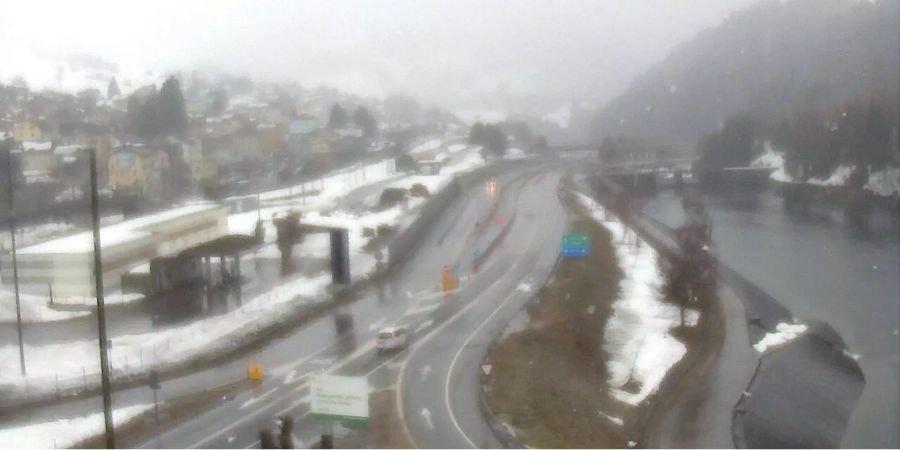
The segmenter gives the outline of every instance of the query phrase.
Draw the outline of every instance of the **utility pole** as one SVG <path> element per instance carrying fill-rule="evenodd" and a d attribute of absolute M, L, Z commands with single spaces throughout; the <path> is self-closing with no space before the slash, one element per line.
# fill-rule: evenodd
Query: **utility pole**
<path fill-rule="evenodd" d="M 91 198 L 94 256 L 95 294 L 96 293 L 101 374 L 106 444 L 107 448 L 115 448 L 114 428 L 112 416 L 111 393 L 108 354 L 108 342 L 106 330 L 105 311 L 103 292 L 102 265 L 99 223 L 99 210 L 96 161 L 96 148 L 90 148 L 90 166 Z"/>
<path fill-rule="evenodd" d="M 26 377 L 26 370 L 23 339 L 23 328 L 21 316 L 19 285 L 17 266 L 16 233 L 16 228 L 14 206 L 14 186 L 12 166 L 12 151 L 10 150 L 7 156 L 8 197 L 9 211 L 9 220 L 11 232 L 11 245 L 14 285 L 17 325 L 17 330 L 19 350 L 21 375 Z"/>

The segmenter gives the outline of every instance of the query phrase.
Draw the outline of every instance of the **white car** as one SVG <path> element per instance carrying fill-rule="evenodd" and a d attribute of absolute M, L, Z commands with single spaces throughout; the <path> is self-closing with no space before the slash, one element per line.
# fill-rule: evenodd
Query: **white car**
<path fill-rule="evenodd" d="M 378 353 L 396 350 L 401 350 L 407 347 L 409 340 L 409 336 L 406 330 L 401 327 L 389 327 L 379 331 L 375 340 L 375 347 Z"/>

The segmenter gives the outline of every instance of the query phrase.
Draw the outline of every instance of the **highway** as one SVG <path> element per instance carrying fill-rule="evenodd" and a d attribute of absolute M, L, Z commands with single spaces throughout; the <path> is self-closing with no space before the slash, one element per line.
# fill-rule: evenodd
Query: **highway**
<path fill-rule="evenodd" d="M 397 387 L 402 396 L 408 431 L 417 445 L 428 447 L 450 447 L 494 444 L 489 429 L 482 423 L 478 404 L 477 365 L 493 337 L 530 296 L 527 286 L 539 285 L 552 269 L 565 216 L 556 197 L 560 174 L 537 174 L 526 166 L 497 177 L 497 191 L 488 190 L 485 183 L 465 187 L 464 197 L 442 216 L 415 253 L 392 278 L 360 294 L 361 298 L 260 349 L 252 358 L 263 362 L 267 374 L 261 385 L 198 413 L 187 421 L 135 445 L 142 447 L 188 447 L 239 448 L 258 447 L 258 430 L 273 426 L 277 417 L 290 414 L 295 420 L 295 445 L 312 446 L 324 427 L 309 416 L 309 377 L 319 373 L 368 377 L 371 389 Z M 405 352 L 383 356 L 375 353 L 372 342 L 379 328 L 391 325 L 405 326 L 412 333 L 413 343 Z M 448 295 L 437 290 L 442 266 L 458 264 L 462 280 L 460 289 Z M 476 274 L 470 274 L 472 258 L 499 234 L 505 225 L 510 228 L 502 242 Z M 335 320 L 338 315 L 352 316 L 352 329 L 338 334 Z M 423 415 L 406 404 L 421 401 L 429 411 Z M 432 413 L 431 428 L 422 418 Z M 414 373 L 420 383 L 409 381 Z"/>

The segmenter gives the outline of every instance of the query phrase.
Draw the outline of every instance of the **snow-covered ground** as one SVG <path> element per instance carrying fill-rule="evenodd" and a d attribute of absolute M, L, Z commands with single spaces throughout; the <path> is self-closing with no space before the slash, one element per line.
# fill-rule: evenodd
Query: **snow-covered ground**
<path fill-rule="evenodd" d="M 613 313 L 608 320 L 604 336 L 604 347 L 609 357 L 607 365 L 610 375 L 611 394 L 619 400 L 635 406 L 656 390 L 670 368 L 686 354 L 686 346 L 668 332 L 680 324 L 679 307 L 662 302 L 660 290 L 664 279 L 658 269 L 658 254 L 651 246 L 617 220 L 589 197 L 579 193 L 578 197 L 581 204 L 590 211 L 594 219 L 610 231 L 619 264 L 623 271 L 619 298 L 613 305 Z M 640 391 L 632 393 L 621 389 L 630 379 L 640 383 Z M 686 320 L 688 325 L 695 324 L 698 318 L 696 311 L 691 311 Z"/>
<path fill-rule="evenodd" d="M 76 311 L 70 310 L 59 310 L 50 305 L 49 295 L 37 295 L 20 291 L 20 306 L 23 322 L 30 323 L 52 322 L 72 319 L 87 316 L 91 312 L 83 310 Z M 3 286 L 0 290 L 0 322 L 16 322 L 15 301 L 15 295 L 11 286 Z M 104 302 L 107 306 L 127 304 L 145 299 L 143 295 L 134 293 L 124 294 L 120 291 L 105 294 Z M 76 296 L 72 297 L 54 297 L 54 306 L 78 306 L 93 307 L 96 303 L 96 297 L 87 297 Z"/>
<path fill-rule="evenodd" d="M 518 148 L 511 148 L 507 150 L 504 156 L 505 159 L 511 159 L 513 160 L 526 158 L 527 157 L 526 153 L 522 150 Z"/>
<path fill-rule="evenodd" d="M 363 185 L 383 181 L 395 175 L 394 159 L 389 158 L 384 160 L 364 165 L 360 164 L 347 168 L 326 176 L 320 179 L 277 190 L 261 193 L 259 198 L 265 202 L 280 200 L 294 200 L 304 192 L 318 191 L 317 195 L 308 195 L 306 201 L 298 201 L 295 206 L 305 209 L 325 209 L 329 207 L 333 207 L 338 198 L 352 190 Z"/>
<path fill-rule="evenodd" d="M 204 355 L 226 351 L 232 347 L 233 343 L 273 325 L 299 308 L 328 300 L 323 295 L 331 279 L 329 274 L 324 273 L 311 277 L 298 277 L 245 301 L 242 306 L 228 313 L 203 319 L 178 328 L 115 337 L 111 339 L 110 359 L 115 378 L 146 373 L 151 369 L 165 370 L 188 362 Z M 34 397 L 46 393 L 55 393 L 57 383 L 62 391 L 89 388 L 99 382 L 98 343 L 95 339 L 40 346 L 26 345 L 28 376 L 23 378 L 13 367 L 18 357 L 18 347 L 12 344 L 0 346 L 0 361 L 5 369 L 0 369 L 0 390 L 6 395 L 27 393 Z"/>
<path fill-rule="evenodd" d="M 543 116 L 543 120 L 555 123 L 559 127 L 563 129 L 568 129 L 572 117 L 572 113 L 570 105 L 562 105 L 556 110 Z"/>
<path fill-rule="evenodd" d="M 768 333 L 758 342 L 753 345 L 754 349 L 763 354 L 769 348 L 781 345 L 794 339 L 807 330 L 807 326 L 800 323 L 789 324 L 791 323 L 780 323 L 776 325 L 776 331 Z"/>
<path fill-rule="evenodd" d="M 882 170 L 871 172 L 863 188 L 877 195 L 886 197 L 900 194 L 900 169 L 889 167 Z M 767 167 L 777 169 L 769 176 L 772 180 L 783 183 L 793 183 L 798 182 L 786 171 L 784 153 L 776 150 L 767 142 L 765 146 L 765 152 L 751 163 L 751 167 Z M 811 178 L 806 182 L 809 184 L 823 186 L 845 186 L 856 167 L 849 165 L 840 165 L 828 177 L 820 178 Z"/>
<path fill-rule="evenodd" d="M 752 162 L 751 163 L 751 167 L 765 167 L 775 169 L 770 176 L 770 178 L 776 181 L 789 183 L 794 182 L 793 177 L 788 174 L 785 169 L 785 161 L 784 154 L 773 149 L 769 142 L 765 142 L 765 152 Z"/>
<path fill-rule="evenodd" d="M 847 181 L 855 169 L 854 166 L 841 165 L 827 178 L 810 178 L 808 181 L 809 184 L 824 186 L 842 186 L 846 185 Z"/>
<path fill-rule="evenodd" d="M 872 172 L 864 188 L 880 196 L 890 196 L 900 194 L 900 169 L 894 168 L 887 168 L 883 170 Z"/>
<path fill-rule="evenodd" d="M 51 223 L 26 227 L 18 227 L 16 234 L 16 240 L 17 248 L 21 248 L 26 246 L 62 235 L 75 230 L 74 226 L 68 223 Z M 9 232 L 0 233 L 0 249 L 11 249 L 11 237 Z"/>
<path fill-rule="evenodd" d="M 86 416 L 69 419 L 62 419 L 50 422 L 0 429 L 0 443 L 6 448 L 30 449 L 53 448 L 68 448 L 91 437 L 104 433 L 104 424 L 103 411 Z M 122 425 L 137 416 L 153 408 L 153 404 L 146 404 L 113 409 L 113 425 Z"/>
<path fill-rule="evenodd" d="M 431 139 L 417 145 L 408 152 L 409 154 L 414 155 L 421 153 L 435 152 L 442 146 L 443 142 L 441 139 Z"/>
<path fill-rule="evenodd" d="M 316 275 L 298 276 L 244 302 L 240 308 L 224 314 L 206 318 L 178 328 L 113 337 L 110 358 L 115 377 L 142 375 L 152 369 L 163 370 L 185 364 L 204 355 L 226 352 L 243 340 L 264 329 L 275 325 L 303 308 L 330 300 L 325 294 L 331 281 L 330 274 L 323 272 Z M 331 198 L 336 199 L 359 186 L 348 185 L 340 175 L 325 178 L 321 196 L 328 197 L 328 201 L 306 201 L 306 210 L 300 199 L 285 200 L 279 205 L 229 216 L 229 232 L 252 234 L 260 214 L 266 229 L 266 243 L 252 257 L 279 257 L 275 244 L 276 234 L 271 219 L 294 209 L 304 210 L 302 222 L 307 224 L 348 228 L 352 278 L 358 280 L 372 274 L 377 264 L 375 257 L 362 249 L 369 239 L 362 234 L 365 228 L 375 229 L 380 225 L 400 226 L 414 215 L 413 211 L 428 200 L 414 197 L 407 202 L 385 210 L 357 214 L 335 208 Z M 58 385 L 63 392 L 91 387 L 98 382 L 99 365 L 97 361 L 98 343 L 96 338 L 37 347 L 25 345 L 28 358 L 28 378 L 21 377 L 15 368 L 19 349 L 14 345 L 0 345 L 0 393 L 12 396 L 55 394 Z M 416 183 L 426 184 L 433 193 L 447 184 L 457 174 L 485 164 L 478 148 L 472 148 L 459 161 L 442 169 L 439 175 L 403 176 L 395 183 L 407 188 Z M 330 241 L 314 235 L 304 240 L 297 250 L 305 255 L 328 257 Z M 368 177 L 366 183 L 377 183 L 395 175 L 385 170 L 382 177 Z M 115 302 L 116 295 L 107 296 L 107 301 Z M 309 204 L 317 204 L 320 209 L 312 209 Z M 177 352 L 168 350 L 177 347 Z"/>
<path fill-rule="evenodd" d="M 87 316 L 91 312 L 83 311 L 61 311 L 51 308 L 46 297 L 20 293 L 20 307 L 23 322 L 28 323 L 51 322 L 65 320 Z M 16 322 L 15 300 L 13 292 L 4 291 L 0 291 L 0 322 Z"/>

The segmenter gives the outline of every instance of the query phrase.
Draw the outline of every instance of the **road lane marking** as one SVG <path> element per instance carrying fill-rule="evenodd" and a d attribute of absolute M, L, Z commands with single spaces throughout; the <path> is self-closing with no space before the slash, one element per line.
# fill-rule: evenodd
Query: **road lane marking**
<path fill-rule="evenodd" d="M 462 429 L 457 420 L 451 406 L 450 399 L 450 387 L 453 370 L 463 350 L 469 343 L 496 314 L 507 304 L 510 299 L 514 298 L 519 291 L 512 291 L 493 311 L 467 338 L 459 348 L 450 363 L 446 376 L 444 401 L 452 423 L 459 433 L 468 443 L 473 448 L 480 447 L 474 443 Z"/>
<path fill-rule="evenodd" d="M 396 391 L 396 402 L 404 433 L 409 440 L 411 442 L 418 447 L 408 427 L 405 415 L 403 400 L 403 383 L 406 368 L 417 350 L 440 331 L 464 314 L 478 303 L 477 299 L 482 295 L 494 287 L 498 282 L 506 277 L 514 268 L 518 266 L 518 261 L 509 266 L 496 278 L 486 287 L 481 290 L 481 294 L 474 297 L 468 304 L 426 335 L 413 346 L 401 369 L 398 380 L 398 387 Z M 493 257 L 493 262 L 481 270 L 483 272 L 496 264 L 497 259 Z M 537 233 L 541 230 L 536 230 L 532 236 L 532 243 Z M 468 441 L 468 436 L 463 435 Z"/>
<path fill-rule="evenodd" d="M 302 377 L 295 377 L 296 371 L 296 369 L 292 369 L 285 377 L 283 381 L 283 384 L 290 384 L 295 381 L 304 377 L 300 376 Z"/>
<path fill-rule="evenodd" d="M 450 386 L 454 368 L 463 350 L 469 343 L 492 319 L 517 293 L 522 291 L 519 289 L 515 289 L 510 293 L 504 299 L 467 338 L 461 345 L 452 359 L 446 373 L 445 390 L 444 401 L 452 423 L 460 434 L 473 449 L 480 447 L 474 443 L 460 426 L 452 409 L 450 401 Z M 542 227 L 535 227 L 535 230 L 527 241 L 531 243 L 534 243 L 539 231 Z M 537 264 L 537 259 L 532 259 L 533 264 L 529 271 L 533 270 Z M 520 287 L 522 283 L 522 280 L 527 277 L 520 278 Z M 516 262 L 513 266 L 517 267 L 520 262 Z M 524 259 L 528 255 L 523 255 Z"/>
<path fill-rule="evenodd" d="M 430 430 L 434 430 L 434 425 L 431 419 L 431 415 L 430 411 L 426 408 L 422 408 L 420 412 L 420 416 L 423 418 L 427 425 Z"/>
<path fill-rule="evenodd" d="M 277 390 L 277 387 L 271 389 L 260 395 L 252 397 L 239 406 L 238 410 L 241 410 L 248 406 L 250 406 L 270 396 L 273 392 Z"/>
<path fill-rule="evenodd" d="M 403 315 L 404 318 L 409 316 L 427 313 L 432 311 L 440 306 L 440 302 L 434 302 L 436 303 L 429 304 L 415 308 L 412 308 L 406 311 Z"/>
<path fill-rule="evenodd" d="M 200 447 L 253 418 L 274 406 L 274 404 L 269 403 L 247 414 L 240 419 L 235 421 L 209 436 L 187 447 L 194 448 Z M 366 354 L 374 348 L 373 344 L 369 343 L 328 369 L 323 369 L 320 373 L 331 373 L 345 366 L 351 362 Z M 280 415 L 299 405 L 300 402 L 293 402 L 291 406 L 277 415 Z"/>
<path fill-rule="evenodd" d="M 371 332 L 376 330 L 377 329 L 385 322 L 386 318 L 383 317 L 378 320 L 369 324 L 368 330 Z"/>
<path fill-rule="evenodd" d="M 417 327 L 414 332 L 416 334 L 420 332 L 433 324 L 434 320 L 428 320 Z"/>
<path fill-rule="evenodd" d="M 239 420 L 234 422 L 214 435 L 197 443 L 190 447 L 198 447 L 245 422 L 251 418 L 271 408 L 274 404 L 267 404 Z M 326 373 L 336 371 L 366 354 L 373 346 L 369 345 L 342 360 L 336 365 L 327 370 L 323 368 L 320 373 Z M 345 335 L 330 345 L 296 362 L 277 368 L 277 372 L 283 372 L 291 369 L 341 343 L 348 336 Z M 426 341 L 445 326 L 458 318 L 476 304 L 476 298 L 438 327 L 424 336 L 422 342 Z M 392 362 L 406 352 L 402 352 L 386 361 L 368 373 L 367 376 L 376 371 L 386 364 Z M 490 289 L 512 269 L 515 265 L 506 269 L 504 273 L 484 289 Z M 402 380 L 402 373 L 406 366 L 405 361 L 401 369 L 401 383 L 398 383 L 398 398 L 402 391 L 400 387 Z M 168 435 L 188 424 L 196 421 L 192 420 L 166 433 Z M 402 406 L 402 398 L 398 405 L 401 418 L 403 417 Z M 404 422 L 404 431 L 412 440 L 408 430 Z M 288 410 L 292 409 L 297 406 L 296 402 Z M 196 416 L 194 419 L 198 419 L 204 416 Z M 308 413 L 303 415 L 304 418 Z"/>

